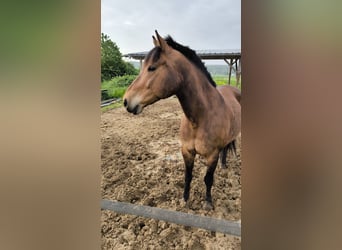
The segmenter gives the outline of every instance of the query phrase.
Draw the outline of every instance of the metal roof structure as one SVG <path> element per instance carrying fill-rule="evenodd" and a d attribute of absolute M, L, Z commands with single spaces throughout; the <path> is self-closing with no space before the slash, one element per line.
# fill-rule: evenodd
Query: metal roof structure
<path fill-rule="evenodd" d="M 215 60 L 219 59 L 223 60 L 228 64 L 229 70 L 228 84 L 230 84 L 232 70 L 235 71 L 237 79 L 237 83 L 239 86 L 241 74 L 241 50 L 239 49 L 234 50 L 228 49 L 219 50 L 215 49 L 217 50 L 195 50 L 196 54 L 203 60 Z M 122 56 L 127 57 L 133 59 L 140 60 L 140 69 L 142 66 L 142 62 L 147 54 L 149 52 L 147 51 L 143 51 L 145 52 L 141 52 L 129 53 Z"/>
<path fill-rule="evenodd" d="M 202 59 L 204 60 L 221 59 L 240 59 L 241 57 L 241 50 L 235 50 L 226 49 L 222 50 L 196 50 L 197 55 Z M 149 52 L 147 51 L 143 51 L 145 52 L 141 52 L 129 53 L 122 56 L 138 60 L 143 60 L 147 54 Z"/>

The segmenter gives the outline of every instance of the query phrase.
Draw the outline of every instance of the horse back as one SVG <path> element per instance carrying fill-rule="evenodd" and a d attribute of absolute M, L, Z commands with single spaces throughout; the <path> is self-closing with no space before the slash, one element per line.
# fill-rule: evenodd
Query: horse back
<path fill-rule="evenodd" d="M 240 90 L 236 88 L 229 85 L 223 85 L 225 86 L 221 86 L 217 87 L 218 92 L 220 93 L 224 100 L 227 106 L 226 107 L 232 111 L 230 118 L 230 120 L 232 128 L 233 137 L 235 138 L 241 131 L 241 103 L 240 105 L 241 98 L 241 94 Z"/>
<path fill-rule="evenodd" d="M 238 102 L 241 103 L 241 92 L 238 88 L 228 85 L 224 85 L 222 86 L 218 86 L 217 89 L 224 98 L 230 97 L 232 93 L 233 95 Z"/>

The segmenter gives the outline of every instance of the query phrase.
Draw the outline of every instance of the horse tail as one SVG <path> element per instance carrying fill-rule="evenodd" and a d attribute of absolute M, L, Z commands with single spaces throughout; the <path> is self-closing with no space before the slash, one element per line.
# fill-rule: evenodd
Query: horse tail
<path fill-rule="evenodd" d="M 226 148 L 227 146 L 228 151 L 232 152 L 235 156 L 237 155 L 236 152 L 236 140 L 231 141 L 229 144 L 227 144 Z"/>
<path fill-rule="evenodd" d="M 236 152 L 236 140 L 234 140 L 229 143 L 221 150 L 220 155 L 221 163 L 221 167 L 225 169 L 226 167 L 227 169 L 226 161 L 227 153 L 228 151 L 232 152 L 235 156 L 237 155 Z"/>

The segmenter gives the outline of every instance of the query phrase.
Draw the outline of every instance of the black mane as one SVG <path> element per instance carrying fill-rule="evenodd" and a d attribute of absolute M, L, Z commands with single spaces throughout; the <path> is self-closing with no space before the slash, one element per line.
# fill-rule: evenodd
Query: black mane
<path fill-rule="evenodd" d="M 204 64 L 198 56 L 195 51 L 186 46 L 184 46 L 180 44 L 173 40 L 174 39 L 170 36 L 166 36 L 165 40 L 169 46 L 178 51 L 182 54 L 190 61 L 199 69 L 203 72 L 211 84 L 215 87 L 216 87 L 216 83 L 215 83 L 207 69 Z"/>

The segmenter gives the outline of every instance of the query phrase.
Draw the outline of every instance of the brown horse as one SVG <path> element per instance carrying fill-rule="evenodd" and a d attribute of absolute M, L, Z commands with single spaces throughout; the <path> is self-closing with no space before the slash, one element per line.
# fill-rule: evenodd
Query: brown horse
<path fill-rule="evenodd" d="M 128 88 L 124 96 L 124 105 L 129 113 L 137 114 L 141 113 L 143 108 L 161 99 L 167 98 L 173 95 L 177 96 L 185 115 L 182 119 L 180 129 L 181 149 L 185 165 L 185 175 L 184 200 L 188 201 L 195 155 L 199 154 L 207 160 L 207 171 L 204 180 L 206 187 L 206 198 L 205 209 L 213 209 L 211 191 L 214 174 L 221 151 L 221 159 L 222 167 L 226 167 L 226 156 L 229 149 L 235 152 L 235 140 L 241 129 L 241 120 L 240 91 L 228 85 L 217 87 L 203 63 L 193 50 L 176 42 L 169 36 L 164 39 L 156 32 L 156 38 L 152 36 L 155 47 L 146 55 L 140 74 Z"/>

